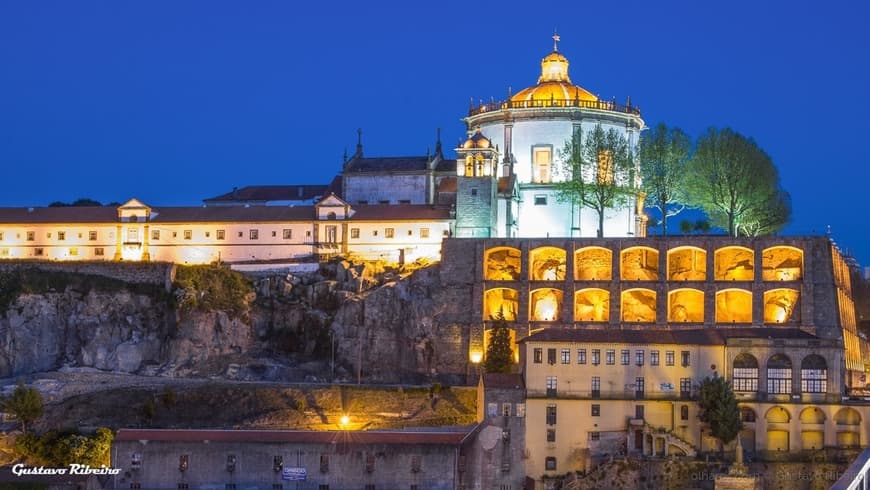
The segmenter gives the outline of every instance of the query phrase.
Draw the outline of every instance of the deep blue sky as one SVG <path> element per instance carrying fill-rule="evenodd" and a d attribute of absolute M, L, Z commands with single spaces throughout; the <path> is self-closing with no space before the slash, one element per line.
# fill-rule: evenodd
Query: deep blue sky
<path fill-rule="evenodd" d="M 554 26 L 563 38 L 559 49 L 570 59 L 572 80 L 606 99 L 631 96 L 649 126 L 664 120 L 696 137 L 708 126 L 730 127 L 753 138 L 771 155 L 794 202 L 794 218 L 788 234 L 822 233 L 829 224 L 839 245 L 870 266 L 870 235 L 867 231 L 868 148 L 865 118 L 870 113 L 869 8 L 859 1 L 597 2 L 387 2 L 187 1 L 114 2 L 9 0 L 0 6 L 0 206 L 45 205 L 52 201 L 89 197 L 102 201 L 122 201 L 134 196 L 156 205 L 194 204 L 237 186 L 259 184 L 326 183 L 338 172 L 344 147 L 353 152 L 357 127 L 363 127 L 366 155 L 425 154 L 440 126 L 447 149 L 455 146 L 470 99 L 504 98 L 510 85 L 515 91 L 535 83 L 541 58 L 550 51 Z"/>

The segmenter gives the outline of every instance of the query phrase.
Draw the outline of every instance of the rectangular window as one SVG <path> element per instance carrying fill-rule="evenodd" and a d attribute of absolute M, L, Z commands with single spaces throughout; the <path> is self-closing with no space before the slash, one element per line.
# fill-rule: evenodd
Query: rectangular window
<path fill-rule="evenodd" d="M 680 397 L 685 399 L 686 398 L 690 398 L 691 394 L 692 378 L 680 378 Z"/>
<path fill-rule="evenodd" d="M 5 248 L 0 248 L 0 257 L 7 257 L 10 255 L 10 251 L 9 248 L 7 248 L 3 247 Z"/>
<path fill-rule="evenodd" d="M 533 362 L 537 364 L 543 363 L 542 362 L 543 356 L 543 352 L 542 348 L 534 348 L 533 353 Z"/>
<path fill-rule="evenodd" d="M 556 466 L 556 458 L 554 457 L 546 457 L 545 462 L 545 470 L 550 471 L 555 471 L 557 467 Z"/>
<path fill-rule="evenodd" d="M 370 453 L 366 455 L 366 459 L 365 470 L 368 473 L 372 473 L 374 472 L 375 464 L 375 455 Z"/>
<path fill-rule="evenodd" d="M 615 350 L 611 349 L 607 349 L 609 350 L 606 350 L 606 364 L 609 365 L 614 365 L 615 363 Z"/>
<path fill-rule="evenodd" d="M 599 365 L 600 363 L 600 350 L 598 349 L 592 349 L 591 354 L 592 359 L 591 360 L 592 365 Z"/>
<path fill-rule="evenodd" d="M 182 471 L 186 471 L 189 467 L 189 455 L 185 454 L 179 456 L 179 470 Z"/>
<path fill-rule="evenodd" d="M 546 421 L 547 425 L 556 425 L 556 418 L 557 410 L 555 404 L 548 404 L 546 412 Z"/>
<path fill-rule="evenodd" d="M 516 417 L 524 417 L 525 415 L 525 404 L 523 403 L 517 403 L 516 406 Z"/>
<path fill-rule="evenodd" d="M 78 249 L 77 247 L 73 247 L 69 249 L 69 255 L 72 256 L 78 256 Z"/>
<path fill-rule="evenodd" d="M 191 240 L 192 238 L 192 230 L 184 230 L 183 233 L 183 239 L 186 240 Z"/>
<path fill-rule="evenodd" d="M 429 238 L 429 228 L 421 228 L 420 231 L 420 238 L 426 239 Z"/>
<path fill-rule="evenodd" d="M 471 188 L 470 191 L 471 196 L 477 196 L 478 194 L 478 190 L 475 186 L 475 188 Z"/>
<path fill-rule="evenodd" d="M 216 231 L 216 239 L 219 240 L 225 240 L 225 230 L 221 229 L 217 230 Z"/>
<path fill-rule="evenodd" d="M 599 441 L 600 439 L 600 432 L 594 431 L 588 433 L 588 439 L 591 441 Z"/>
<path fill-rule="evenodd" d="M 689 367 L 690 365 L 690 352 L 688 351 L 681 351 L 681 366 L 684 367 Z"/>
<path fill-rule="evenodd" d="M 591 416 L 596 417 L 600 416 L 600 404 L 592 404 L 591 407 Z"/>
<path fill-rule="evenodd" d="M 551 171 L 552 149 L 549 147 L 533 147 L 533 168 L 532 183 L 551 183 Z"/>
<path fill-rule="evenodd" d="M 64 231 L 58 231 L 57 236 L 57 240 L 61 241 L 65 240 L 65 237 L 66 235 Z"/>
<path fill-rule="evenodd" d="M 204 232 L 205 238 L 210 238 L 211 234 L 211 232 L 210 231 L 206 231 Z"/>
<path fill-rule="evenodd" d="M 393 228 L 385 228 L 385 238 L 394 238 L 395 233 L 395 229 Z"/>
<path fill-rule="evenodd" d="M 494 417 L 497 415 L 498 411 L 498 404 L 494 402 L 490 402 L 487 406 L 487 412 L 488 416 L 490 416 Z"/>
<path fill-rule="evenodd" d="M 96 241 L 97 239 L 97 231 L 89 231 L 88 236 L 88 240 L 91 241 Z"/>
<path fill-rule="evenodd" d="M 333 225 L 325 226 L 326 238 L 326 242 L 330 244 L 337 244 L 337 226 Z"/>
<path fill-rule="evenodd" d="M 132 482 L 131 484 L 130 482 L 130 490 L 141 490 L 141 483 L 136 482 Z"/>
<path fill-rule="evenodd" d="M 250 229 L 249 232 L 249 239 L 252 240 L 257 240 L 258 238 L 258 229 Z"/>
<path fill-rule="evenodd" d="M 510 417 L 511 415 L 511 404 L 509 403 L 503 403 L 502 406 L 502 416 L 505 417 Z"/>
<path fill-rule="evenodd" d="M 275 455 L 273 458 L 273 471 L 278 472 L 280 472 L 283 468 L 283 456 L 279 455 Z"/>
<path fill-rule="evenodd" d="M 600 377 L 595 376 L 591 378 L 591 394 L 592 398 L 600 398 Z"/>
<path fill-rule="evenodd" d="M 29 241 L 34 241 L 35 239 L 35 232 L 33 231 L 30 231 L 26 232 L 26 240 Z"/>
<path fill-rule="evenodd" d="M 177 490 L 189 490 L 189 484 L 187 483 L 178 483 L 177 486 Z"/>
<path fill-rule="evenodd" d="M 100 247 L 98 247 L 94 249 L 94 255 L 97 256 L 104 256 L 104 248 Z"/>
<path fill-rule="evenodd" d="M 638 419 L 644 419 L 644 406 L 642 405 L 636 405 L 635 408 L 635 418 Z"/>
<path fill-rule="evenodd" d="M 411 201 L 409 200 L 398 200 L 398 204 L 411 204 Z"/>
<path fill-rule="evenodd" d="M 687 405 L 682 405 L 680 409 L 681 416 L 681 420 L 686 422 L 689 418 L 689 406 Z"/>
<path fill-rule="evenodd" d="M 674 360 L 675 358 L 674 351 L 666 351 L 665 356 L 666 367 L 667 366 L 674 366 Z"/>
<path fill-rule="evenodd" d="M 391 203 L 390 202 L 389 200 L 379 200 L 378 203 L 381 204 L 387 205 Z"/>
<path fill-rule="evenodd" d="M 562 348 L 564 349 L 561 349 L 561 364 L 570 364 L 570 349 L 566 348 Z"/>
<path fill-rule="evenodd" d="M 292 229 L 283 229 L 282 232 L 282 236 L 284 240 L 288 240 L 292 239 Z"/>
<path fill-rule="evenodd" d="M 306 238 L 310 238 L 312 234 L 311 230 L 307 230 L 306 233 Z M 377 233 L 378 232 L 375 232 L 375 236 Z"/>
<path fill-rule="evenodd" d="M 636 351 L 636 355 L 635 364 L 638 366 L 643 366 L 644 364 L 644 351 L 642 350 L 638 350 Z"/>
<path fill-rule="evenodd" d="M 239 238 L 243 238 L 243 233 L 244 232 L 240 231 L 237 233 L 237 237 Z"/>
<path fill-rule="evenodd" d="M 548 348 L 547 351 L 548 364 L 552 365 L 556 364 L 556 349 L 554 348 Z"/>
<path fill-rule="evenodd" d="M 358 228 L 351 228 L 350 231 L 350 238 L 353 239 L 359 239 L 360 235 L 360 229 Z"/>
<path fill-rule="evenodd" d="M 158 241 L 160 238 L 160 230 L 156 229 L 152 229 L 151 232 L 151 240 L 154 241 Z"/>
<path fill-rule="evenodd" d="M 556 430 L 554 429 L 547 429 L 546 432 L 546 442 L 555 442 L 556 440 Z"/>
<path fill-rule="evenodd" d="M 140 242 L 139 241 L 139 229 L 137 228 L 128 228 L 127 231 L 127 242 L 134 243 Z"/>
<path fill-rule="evenodd" d="M 546 393 L 548 398 L 553 398 L 557 396 L 557 376 L 546 376 Z"/>
<path fill-rule="evenodd" d="M 629 365 L 630 361 L 630 351 L 626 349 L 625 350 L 621 350 L 621 365 Z"/>
<path fill-rule="evenodd" d="M 805 393 L 825 393 L 827 390 L 827 385 L 826 381 L 827 375 L 827 368 L 811 368 L 809 369 L 801 369 L 801 390 Z M 733 370 L 737 371 L 737 367 Z"/>
<path fill-rule="evenodd" d="M 271 236 L 274 237 L 272 238 L 277 237 L 277 231 L 273 231 L 275 230 L 271 231 Z"/>
<path fill-rule="evenodd" d="M 758 390 L 758 368 L 739 368 L 735 367 L 733 370 L 733 387 L 734 391 L 754 392 Z"/>
<path fill-rule="evenodd" d="M 328 473 L 329 469 L 329 455 L 324 453 L 320 455 L 320 472 L 323 473 Z"/>
<path fill-rule="evenodd" d="M 227 455 L 226 466 L 227 471 L 231 473 L 235 471 L 236 467 L 236 463 L 237 459 L 236 456 L 231 454 L 232 455 Z"/>
<path fill-rule="evenodd" d="M 0 241 L 2 241 L 4 236 L 3 232 L 0 232 Z"/>
<path fill-rule="evenodd" d="M 636 393 L 636 398 L 642 398 L 644 397 L 645 385 L 645 381 L 643 377 L 636 377 L 635 385 Z"/>
<path fill-rule="evenodd" d="M 658 366 L 659 364 L 659 351 L 657 350 L 654 350 L 650 351 L 650 365 L 653 366 Z"/>
<path fill-rule="evenodd" d="M 545 195 L 535 195 L 534 198 L 534 205 L 539 206 L 546 206 L 547 204 L 547 196 Z"/>
<path fill-rule="evenodd" d="M 579 364 L 586 364 L 586 349 L 578 349 L 577 354 L 578 365 Z"/>
<path fill-rule="evenodd" d="M 372 236 L 378 236 L 378 230 L 373 230 L 372 232 Z"/>
<path fill-rule="evenodd" d="M 37 256 L 43 256 L 44 254 L 44 249 L 42 248 L 35 248 L 34 251 L 34 255 Z"/>

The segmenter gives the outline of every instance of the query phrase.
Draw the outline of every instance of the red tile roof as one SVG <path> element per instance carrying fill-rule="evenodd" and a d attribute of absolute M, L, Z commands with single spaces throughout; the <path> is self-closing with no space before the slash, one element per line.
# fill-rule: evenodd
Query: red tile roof
<path fill-rule="evenodd" d="M 283 201 L 289 201 L 310 200 L 314 198 L 326 195 L 327 189 L 327 185 L 257 185 L 243 187 L 221 195 L 205 199 L 203 201 L 208 202 Z"/>
<path fill-rule="evenodd" d="M 484 387 L 488 389 L 523 389 L 523 377 L 519 374 L 491 373 L 486 373 L 482 376 Z"/>
<path fill-rule="evenodd" d="M 151 221 L 155 223 L 183 223 L 206 222 L 259 222 L 292 221 L 309 221 L 315 219 L 315 206 L 253 206 L 249 207 L 241 206 L 226 206 L 206 207 L 200 206 L 198 207 L 168 207 L 152 208 Z"/>
<path fill-rule="evenodd" d="M 78 207 L 67 206 L 65 207 L 44 207 L 22 208 L 0 208 L 0 223 L 109 223 L 118 221 L 118 212 L 116 206 L 100 206 Z"/>
<path fill-rule="evenodd" d="M 450 219 L 450 208 L 442 206 L 402 204 L 396 205 L 379 204 L 375 205 L 357 205 L 351 207 L 355 212 L 351 219 L 353 221 L 388 221 L 392 220 L 399 221 L 432 220 L 446 220 Z"/>
<path fill-rule="evenodd" d="M 390 431 L 303 431 L 263 430 L 185 430 L 163 429 L 119 429 L 114 441 L 160 441 L 183 442 L 210 441 L 215 442 L 253 442 L 276 443 L 333 443 L 337 442 L 358 444 L 441 445 L 458 445 L 474 430 L 475 426 L 445 429 Z"/>

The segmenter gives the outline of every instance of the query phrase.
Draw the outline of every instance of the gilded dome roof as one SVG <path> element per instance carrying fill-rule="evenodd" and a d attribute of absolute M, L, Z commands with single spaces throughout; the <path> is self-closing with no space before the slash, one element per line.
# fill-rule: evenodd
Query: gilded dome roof
<path fill-rule="evenodd" d="M 583 88 L 572 84 L 568 72 L 569 62 L 567 58 L 556 50 L 554 45 L 554 51 L 543 58 L 541 64 L 541 74 L 536 85 L 522 90 L 511 97 L 511 102 L 518 102 L 538 100 L 571 100 L 598 101 L 597 97 Z"/>
<path fill-rule="evenodd" d="M 480 128 L 476 128 L 475 133 L 464 142 L 462 146 L 465 149 L 470 149 L 479 148 L 481 149 L 490 148 L 491 144 L 490 140 L 485 137 L 480 131 Z"/>

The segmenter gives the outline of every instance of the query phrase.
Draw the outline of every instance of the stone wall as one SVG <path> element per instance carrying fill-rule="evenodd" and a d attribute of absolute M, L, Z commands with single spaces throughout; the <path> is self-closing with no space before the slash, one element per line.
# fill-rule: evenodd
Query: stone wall
<path fill-rule="evenodd" d="M 170 290 L 175 276 L 176 265 L 171 263 L 153 262 L 63 262 L 31 261 L 2 261 L 0 265 L 0 272 L 7 272 L 28 269 L 36 269 L 49 272 L 56 272 L 100 276 L 135 284 L 150 284 L 162 286 L 168 291 Z"/>

